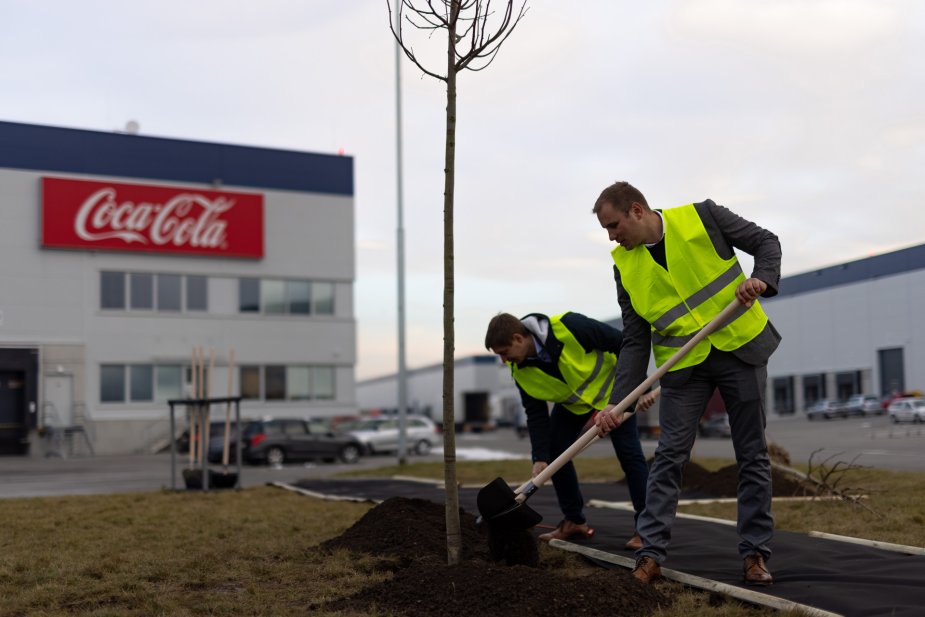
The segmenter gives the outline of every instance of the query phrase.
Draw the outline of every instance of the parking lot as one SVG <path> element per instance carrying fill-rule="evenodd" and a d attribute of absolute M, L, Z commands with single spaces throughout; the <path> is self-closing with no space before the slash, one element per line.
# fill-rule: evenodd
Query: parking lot
<path fill-rule="evenodd" d="M 788 451 L 794 464 L 806 463 L 815 451 L 814 461 L 819 462 L 828 457 L 867 466 L 900 471 L 925 471 L 925 424 L 891 424 L 886 416 L 860 417 L 811 422 L 799 415 L 790 417 L 771 418 L 768 423 L 768 438 Z M 0 498 L 116 493 L 170 489 L 171 479 L 170 455 L 163 453 L 119 456 L 78 457 L 72 458 L 0 457 Z M 348 470 L 372 469 L 397 463 L 396 455 L 362 457 L 356 464 L 296 463 L 279 467 L 244 466 L 240 481 L 245 487 L 277 482 L 293 482 L 299 479 L 325 477 Z M 457 436 L 457 457 L 460 461 L 529 457 L 529 440 L 518 437 L 509 427 L 480 434 L 461 434 Z M 731 440 L 722 438 L 698 438 L 693 451 L 693 457 L 734 458 Z M 592 446 L 583 456 L 614 456 L 609 441 L 603 441 Z M 408 461 L 442 461 L 442 450 L 438 448 L 425 456 L 409 455 Z M 187 465 L 185 457 L 177 457 L 177 485 L 184 486 L 180 470 Z M 642 440 L 646 456 L 651 456 L 656 446 L 655 440 Z M 525 460 L 525 474 L 529 465 Z"/>

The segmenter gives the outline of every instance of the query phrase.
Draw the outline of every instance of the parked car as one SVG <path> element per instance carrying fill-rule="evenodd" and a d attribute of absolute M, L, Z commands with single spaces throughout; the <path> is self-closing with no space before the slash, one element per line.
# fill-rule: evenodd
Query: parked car
<path fill-rule="evenodd" d="M 845 410 L 848 415 L 857 415 L 861 416 L 872 415 L 881 415 L 887 412 L 881 407 L 879 398 L 875 396 L 871 395 L 856 394 L 848 398 L 845 404 Z"/>
<path fill-rule="evenodd" d="M 176 440 L 177 453 L 189 453 L 190 436 L 189 429 L 185 429 Z M 210 441 L 219 435 L 223 436 L 225 429 L 225 420 L 214 420 L 210 422 L 209 437 Z M 234 431 L 235 423 L 232 419 L 230 425 L 232 432 Z M 194 439 L 198 439 L 198 430 Z"/>
<path fill-rule="evenodd" d="M 367 453 L 372 454 L 394 452 L 398 451 L 399 431 L 399 418 L 392 416 L 367 419 L 356 424 L 347 432 L 362 443 Z M 406 442 L 408 450 L 419 455 L 427 455 L 433 447 L 439 445 L 442 440 L 438 426 L 427 416 L 409 415 L 406 418 Z"/>
<path fill-rule="evenodd" d="M 925 422 L 925 399 L 917 397 L 895 399 L 890 405 L 888 409 L 889 416 L 892 422 L 896 423 L 901 422 L 911 422 L 916 423 Z"/>
<path fill-rule="evenodd" d="M 701 421 L 699 428 L 699 434 L 704 437 L 716 437 L 731 438 L 731 428 L 729 421 L 728 414 L 724 412 L 720 413 L 716 413 Z"/>
<path fill-rule="evenodd" d="M 846 418 L 847 414 L 843 403 L 829 399 L 820 399 L 806 409 L 807 418 L 811 421 L 821 418 L 828 419 L 839 417 Z"/>
<path fill-rule="evenodd" d="M 339 459 L 345 463 L 356 463 L 364 452 L 364 446 L 352 435 L 332 431 L 326 423 L 298 418 L 267 418 L 259 420 L 245 421 L 242 436 L 242 461 L 252 464 L 280 465 L 288 461 L 303 460 L 322 460 L 329 463 Z M 210 439 L 208 458 L 210 462 L 221 462 L 224 444 L 223 434 Z M 230 460 L 235 460 L 234 451 L 237 436 L 232 434 Z"/>

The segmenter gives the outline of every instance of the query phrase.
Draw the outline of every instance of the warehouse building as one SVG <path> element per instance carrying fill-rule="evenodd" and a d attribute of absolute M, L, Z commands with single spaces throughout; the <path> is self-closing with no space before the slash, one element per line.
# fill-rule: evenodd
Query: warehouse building
<path fill-rule="evenodd" d="M 355 412 L 354 225 L 353 160 L 349 157 L 0 122 L 0 450 L 41 455 L 51 434 L 81 434 L 96 453 L 142 452 L 169 441 L 167 400 L 190 396 L 192 348 L 203 348 L 212 397 L 241 394 L 243 417 L 266 415 L 327 416 Z"/>

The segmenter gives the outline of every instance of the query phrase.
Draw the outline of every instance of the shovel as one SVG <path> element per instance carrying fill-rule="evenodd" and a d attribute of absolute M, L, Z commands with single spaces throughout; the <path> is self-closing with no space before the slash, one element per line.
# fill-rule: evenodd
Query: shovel
<path fill-rule="evenodd" d="M 592 429 L 587 431 L 535 477 L 513 491 L 501 477 L 497 478 L 480 490 L 477 496 L 477 504 L 482 522 L 487 522 L 492 532 L 517 532 L 529 529 L 542 521 L 542 516 L 526 504 L 527 499 L 554 474 L 575 456 L 599 438 L 597 431 Z M 651 375 L 614 407 L 613 412 L 623 412 L 704 338 L 719 328 L 728 324 L 748 309 L 735 299 L 708 323 Z"/>

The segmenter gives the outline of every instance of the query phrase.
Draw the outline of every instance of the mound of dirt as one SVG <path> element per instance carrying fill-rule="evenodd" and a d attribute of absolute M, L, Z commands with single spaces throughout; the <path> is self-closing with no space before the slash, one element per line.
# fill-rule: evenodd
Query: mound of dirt
<path fill-rule="evenodd" d="M 733 464 L 712 472 L 693 462 L 689 462 L 684 471 L 682 488 L 720 498 L 737 496 L 738 472 L 737 465 Z M 776 497 L 786 497 L 807 494 L 813 492 L 800 479 L 772 467 L 772 495 Z"/>
<path fill-rule="evenodd" d="M 530 615 L 538 617 L 615 614 L 627 617 L 644 617 L 671 602 L 652 587 L 639 584 L 626 570 L 594 569 L 592 575 L 576 575 L 549 569 L 519 565 L 508 566 L 490 560 L 486 536 L 478 527 L 474 516 L 461 510 L 463 556 L 460 565 L 446 566 L 445 505 L 424 500 L 393 497 L 376 506 L 344 533 L 322 545 L 325 550 L 344 549 L 382 557 L 394 572 L 392 578 L 350 597 L 324 604 L 325 611 L 389 612 L 410 617 L 510 617 L 514 615 Z"/>

